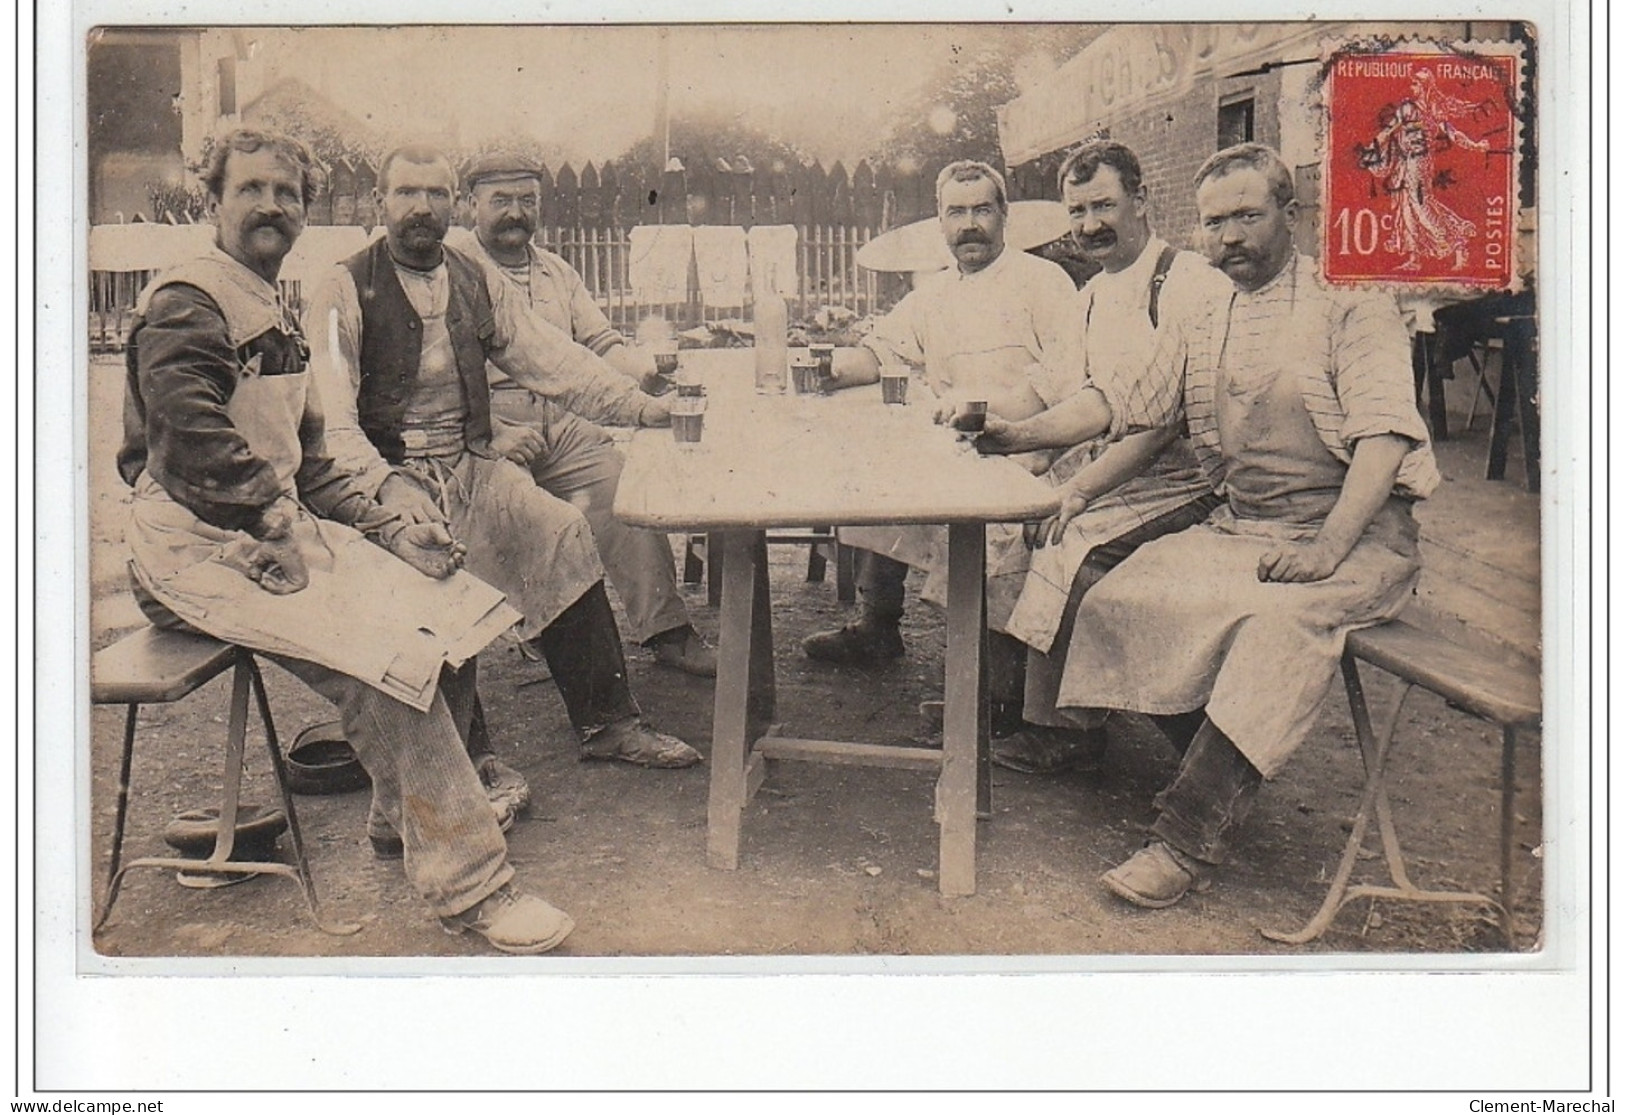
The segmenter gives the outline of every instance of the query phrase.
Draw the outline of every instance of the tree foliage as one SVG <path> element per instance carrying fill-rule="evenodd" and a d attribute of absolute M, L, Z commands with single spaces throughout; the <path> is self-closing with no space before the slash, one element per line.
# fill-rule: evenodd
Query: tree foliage
<path fill-rule="evenodd" d="M 672 119 L 670 127 L 670 155 L 682 160 L 685 167 L 718 168 L 719 160 L 738 170 L 741 157 L 759 174 L 785 170 L 811 161 L 804 152 L 792 145 L 722 112 L 696 112 Z M 610 163 L 618 170 L 637 170 L 646 178 L 658 175 L 664 166 L 664 138 L 651 136 L 641 140 Z"/>
<path fill-rule="evenodd" d="M 1056 65 L 1069 59 L 1100 34 L 1103 27 L 1077 24 L 1053 24 L 992 29 L 968 27 L 964 42 L 954 45 L 949 57 L 869 154 L 870 160 L 908 167 L 934 168 L 957 159 L 977 159 L 1001 168 L 1004 164 L 998 136 L 996 109 L 1020 95 L 1019 74 L 1025 60 L 1048 58 Z"/>

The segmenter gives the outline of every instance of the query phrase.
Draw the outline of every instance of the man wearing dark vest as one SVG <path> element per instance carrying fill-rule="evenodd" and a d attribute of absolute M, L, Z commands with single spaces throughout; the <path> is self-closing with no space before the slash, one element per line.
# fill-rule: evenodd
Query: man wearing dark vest
<path fill-rule="evenodd" d="M 327 413 L 332 451 L 387 506 L 413 521 L 440 522 L 467 548 L 467 569 L 500 589 L 524 616 L 519 636 L 546 661 L 580 740 L 583 759 L 612 759 L 661 768 L 691 766 L 702 758 L 692 747 L 645 724 L 630 689 L 620 636 L 603 584 L 603 569 L 582 512 L 545 492 L 493 440 L 486 361 L 494 363 L 531 390 L 599 422 L 653 425 L 669 422 L 668 407 L 528 311 L 507 285 L 476 260 L 443 246 L 457 181 L 447 157 L 434 149 L 406 146 L 387 155 L 378 174 L 378 202 L 388 234 L 338 266 L 312 300 L 313 363 Z M 487 751 L 473 756 L 494 796 L 522 779 Z M 477 732 L 470 747 L 484 751 Z"/>
<path fill-rule="evenodd" d="M 516 889 L 501 830 L 467 758 L 447 697 L 457 685 L 434 686 L 449 654 L 430 655 L 411 687 L 368 640 L 351 638 L 347 612 L 366 616 L 404 645 L 457 585 L 436 585 L 454 574 L 461 555 L 441 523 L 415 521 L 385 506 L 327 454 L 317 393 L 310 388 L 304 337 L 279 297 L 276 275 L 305 224 L 305 209 L 317 191 L 315 166 L 302 143 L 266 133 L 238 130 L 217 141 L 204 178 L 217 240 L 206 254 L 162 273 L 141 296 L 130 338 L 120 475 L 133 487 L 129 532 L 138 601 L 155 624 L 187 624 L 267 655 L 339 707 L 346 736 L 371 777 L 375 831 L 399 834 L 408 879 L 452 932 L 473 931 L 504 952 L 541 953 L 559 945 L 574 926 L 568 915 Z"/>

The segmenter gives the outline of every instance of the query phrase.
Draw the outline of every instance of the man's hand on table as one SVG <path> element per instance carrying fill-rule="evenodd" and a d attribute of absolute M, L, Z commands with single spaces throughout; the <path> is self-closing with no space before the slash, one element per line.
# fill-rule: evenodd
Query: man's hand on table
<path fill-rule="evenodd" d="M 541 434 L 530 426 L 507 423 L 493 416 L 491 446 L 498 455 L 527 468 L 545 452 L 545 443 Z"/>
<path fill-rule="evenodd" d="M 443 525 L 437 522 L 422 522 L 407 524 L 390 537 L 387 547 L 394 555 L 423 574 L 437 580 L 447 578 L 460 567 L 466 554 L 466 548 L 462 543 L 455 541 Z"/>
<path fill-rule="evenodd" d="M 668 395 L 660 397 L 644 397 L 639 415 L 639 425 L 646 427 L 661 427 L 670 425 L 671 415 L 671 400 L 673 396 Z"/>
<path fill-rule="evenodd" d="M 445 523 L 445 518 L 430 494 L 410 478 L 399 473 L 391 473 L 379 487 L 377 495 L 378 502 L 410 524 L 423 523 Z"/>
<path fill-rule="evenodd" d="M 985 455 L 1006 455 L 1026 451 L 1019 439 L 1019 425 L 990 412 L 986 416 L 983 431 L 974 438 L 973 443 L 977 451 Z"/>

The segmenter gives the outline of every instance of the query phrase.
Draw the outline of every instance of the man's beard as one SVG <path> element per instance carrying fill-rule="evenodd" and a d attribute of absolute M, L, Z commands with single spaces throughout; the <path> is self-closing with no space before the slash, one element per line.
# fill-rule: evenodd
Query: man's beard
<path fill-rule="evenodd" d="M 443 239 L 448 228 L 434 217 L 410 218 L 400 224 L 395 235 L 399 240 L 409 243 L 440 243 Z"/>

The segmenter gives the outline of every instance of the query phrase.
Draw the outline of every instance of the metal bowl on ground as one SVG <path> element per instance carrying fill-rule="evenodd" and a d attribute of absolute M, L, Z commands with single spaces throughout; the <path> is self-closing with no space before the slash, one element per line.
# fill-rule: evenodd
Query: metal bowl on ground
<path fill-rule="evenodd" d="M 341 724 L 336 720 L 306 727 L 296 737 L 285 759 L 290 791 L 303 795 L 328 795 L 348 793 L 367 788 L 371 781 L 343 734 Z"/>
<path fill-rule="evenodd" d="M 287 815 L 280 809 L 248 804 L 238 804 L 235 835 L 231 859 L 243 861 L 272 861 L 275 857 L 278 838 L 288 827 Z M 163 832 L 164 841 L 183 855 L 203 860 L 213 854 L 219 825 L 220 807 L 211 807 L 182 812 L 172 820 Z"/>

